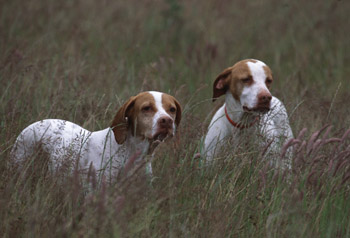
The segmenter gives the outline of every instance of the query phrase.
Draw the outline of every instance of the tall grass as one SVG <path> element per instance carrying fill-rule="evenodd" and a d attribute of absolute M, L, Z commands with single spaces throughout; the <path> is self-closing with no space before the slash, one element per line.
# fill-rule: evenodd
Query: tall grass
<path fill-rule="evenodd" d="M 347 1 L 279 1 L 275 0 L 231 1 L 186 1 L 164 0 L 131 1 L 86 0 L 66 1 L 0 1 L 0 221 L 0 230 L 3 237 L 36 236 L 76 236 L 216 237 L 349 237 L 349 158 L 349 85 L 347 77 L 350 73 L 349 54 L 348 14 L 350 5 Z M 32 122 L 46 118 L 60 118 L 72 121 L 90 130 L 102 129 L 108 127 L 118 107 L 130 96 L 144 90 L 158 90 L 174 94 L 183 105 L 184 111 L 178 141 L 171 141 L 157 147 L 153 164 L 154 174 L 152 181 L 146 180 L 140 172 L 128 178 L 120 178 L 120 183 L 100 182 L 91 173 L 88 178 L 66 173 L 46 174 L 39 169 L 28 167 L 30 173 L 25 176 L 9 166 L 11 159 L 9 152 L 18 133 Z M 224 151 L 222 159 L 209 169 L 192 156 L 198 152 L 212 113 L 216 106 L 211 104 L 211 85 L 217 74 L 237 61 L 245 58 L 257 58 L 267 63 L 273 70 L 275 79 L 272 92 L 286 104 L 296 139 L 286 146 L 294 146 L 293 171 L 286 173 L 272 169 L 262 155 L 263 150 L 244 142 L 232 151 Z M 39 162 L 41 154 L 32 158 Z"/>

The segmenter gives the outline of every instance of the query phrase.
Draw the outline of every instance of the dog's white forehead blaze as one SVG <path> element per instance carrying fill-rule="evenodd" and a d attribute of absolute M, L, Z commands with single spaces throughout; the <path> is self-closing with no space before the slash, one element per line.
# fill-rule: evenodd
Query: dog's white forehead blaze
<path fill-rule="evenodd" d="M 254 81 L 257 82 L 261 83 L 265 83 L 266 78 L 266 74 L 264 68 L 265 65 L 266 67 L 266 64 L 260 61 L 253 62 L 249 61 L 247 63 L 248 66 Z"/>
<path fill-rule="evenodd" d="M 165 113 L 167 114 L 164 109 L 162 105 L 162 95 L 163 93 L 155 91 L 149 91 L 149 93 L 153 96 L 155 103 L 155 105 L 157 109 L 157 113 Z"/>
<path fill-rule="evenodd" d="M 154 91 L 150 91 L 149 93 L 154 97 L 155 103 L 157 110 L 156 114 L 154 115 L 153 122 L 152 133 L 153 135 L 157 132 L 158 128 L 157 123 L 158 125 L 158 119 L 162 116 L 167 116 L 171 118 L 171 116 L 167 113 L 163 107 L 163 101 L 162 97 L 163 93 Z M 174 128 L 174 125 L 173 126 Z"/>

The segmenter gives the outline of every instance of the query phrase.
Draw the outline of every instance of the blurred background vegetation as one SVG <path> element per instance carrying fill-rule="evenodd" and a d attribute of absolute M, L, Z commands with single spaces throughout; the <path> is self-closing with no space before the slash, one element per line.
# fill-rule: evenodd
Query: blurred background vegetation
<path fill-rule="evenodd" d="M 59 118 L 72 121 L 90 130 L 96 130 L 108 127 L 118 107 L 129 97 L 143 90 L 157 90 L 175 95 L 183 105 L 184 115 L 181 130 L 187 144 L 168 156 L 169 164 L 176 157 L 178 162 L 187 165 L 184 160 L 190 160 L 200 143 L 215 107 L 211 102 L 213 80 L 224 69 L 245 58 L 254 58 L 264 61 L 272 69 L 275 79 L 271 92 L 284 102 L 290 115 L 291 124 L 295 135 L 305 126 L 310 133 L 326 124 L 334 125 L 334 134 L 338 135 L 350 126 L 350 80 L 350 46 L 349 22 L 350 2 L 343 0 L 296 1 L 278 0 L 207 0 L 203 1 L 149 0 L 114 1 L 110 0 L 68 0 L 62 1 L 44 0 L 0 0 L 0 164 L 1 174 L 0 191 L 7 191 L 7 196 L 2 196 L 0 205 L 13 206 L 12 210 L 2 209 L 1 213 L 5 220 L 6 235 L 10 237 L 11 231 L 50 234 L 49 230 L 60 231 L 62 235 L 79 236 L 84 226 L 76 226 L 56 220 L 50 226 L 31 231 L 24 211 L 38 200 L 25 200 L 26 205 L 9 205 L 15 190 L 7 190 L 12 172 L 6 166 L 10 149 L 18 133 L 32 122 L 46 118 Z M 176 214 L 186 214 L 187 210 L 174 210 L 162 204 L 144 212 L 159 222 L 149 221 L 145 227 L 134 225 L 148 218 L 133 214 L 137 222 L 133 223 L 136 235 L 144 236 L 221 235 L 221 230 L 225 231 L 222 235 L 263 236 L 279 237 L 278 229 L 267 232 L 268 212 L 264 206 L 256 217 L 246 220 L 245 216 L 251 214 L 244 205 L 239 211 L 233 209 L 231 214 L 212 213 L 205 219 L 204 211 L 191 211 L 199 217 L 192 220 L 186 216 L 172 217 Z M 307 209 L 313 206 L 311 200 L 302 200 L 306 212 L 304 224 L 298 223 L 299 217 L 289 219 L 287 223 L 297 224 L 292 231 L 285 228 L 285 237 L 289 234 L 306 235 L 323 235 L 327 237 L 349 234 L 344 231 L 349 225 L 349 220 L 338 214 L 336 222 L 341 224 L 341 228 L 330 225 L 331 214 L 321 214 Z M 338 207 L 349 215 L 349 205 L 341 203 L 345 197 L 339 194 Z M 206 187 L 195 178 L 185 191 L 176 191 L 182 194 L 192 191 L 191 185 Z M 331 200 L 313 200 L 319 209 L 332 204 Z M 290 197 L 282 191 L 287 185 L 282 183 L 276 196 L 281 199 Z M 171 221 L 160 219 L 165 209 L 171 216 Z M 310 229 L 310 233 L 298 233 L 298 225 Z M 119 222 L 116 234 L 130 234 L 129 228 L 119 230 Z M 160 166 L 159 176 L 167 174 L 166 167 Z M 178 179 L 185 177 L 187 170 L 177 172 Z M 223 224 L 234 220 L 236 225 L 229 228 Z M 41 186 L 37 194 L 50 194 Z M 158 194 L 168 193 L 165 188 L 152 192 Z M 206 197 L 204 204 L 215 210 L 217 203 L 206 204 Z M 39 215 L 35 219 L 49 219 L 50 215 Z M 208 181 L 216 181 L 217 176 L 208 177 Z M 181 227 L 188 222 L 193 228 Z M 146 199 L 146 204 L 150 205 L 155 201 Z M 278 210 L 281 206 L 267 207 Z M 196 232 L 203 228 L 207 233 Z M 163 224 L 162 228 L 156 231 L 159 224 Z M 247 191 L 243 197 L 252 195 Z M 66 217 L 67 213 L 62 212 L 61 217 Z M 113 234 L 112 228 L 105 232 Z M 259 201 L 251 206 L 260 206 Z M 184 197 L 172 203 L 183 201 Z M 226 200 L 221 197 L 219 204 Z M 84 225 L 90 224 L 82 219 Z M 329 228 L 322 232 L 325 225 Z M 221 215 L 224 222 L 219 222 Z"/>

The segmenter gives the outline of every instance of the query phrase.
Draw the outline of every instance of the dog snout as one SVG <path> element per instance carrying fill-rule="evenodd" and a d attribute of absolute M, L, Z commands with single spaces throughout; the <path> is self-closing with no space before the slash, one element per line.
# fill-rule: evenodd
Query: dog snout
<path fill-rule="evenodd" d="M 267 92 L 262 92 L 264 93 L 260 93 L 258 96 L 258 104 L 269 104 L 272 98 L 272 95 L 271 94 Z"/>
<path fill-rule="evenodd" d="M 164 117 L 160 117 L 158 120 L 158 125 L 162 128 L 171 128 L 173 124 L 173 119 L 167 116 L 162 116 Z"/>

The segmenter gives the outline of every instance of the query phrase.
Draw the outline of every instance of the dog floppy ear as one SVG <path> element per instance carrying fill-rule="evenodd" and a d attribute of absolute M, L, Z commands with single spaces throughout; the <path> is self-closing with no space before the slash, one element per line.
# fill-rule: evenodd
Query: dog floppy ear
<path fill-rule="evenodd" d="M 232 67 L 226 68 L 223 72 L 218 75 L 213 85 L 213 95 L 212 100 L 213 102 L 219 97 L 225 94 L 228 88 L 231 81 L 231 77 Z"/>
<path fill-rule="evenodd" d="M 176 116 L 175 121 L 176 127 L 178 127 L 180 123 L 182 115 L 182 108 L 179 102 L 174 98 L 174 101 L 177 109 L 176 112 Z"/>
<path fill-rule="evenodd" d="M 112 123 L 111 127 L 114 133 L 115 138 L 118 144 L 123 144 L 125 141 L 127 136 L 127 132 L 129 128 L 130 124 L 129 114 L 131 110 L 135 103 L 135 97 L 131 97 L 118 111 L 112 122 Z"/>

